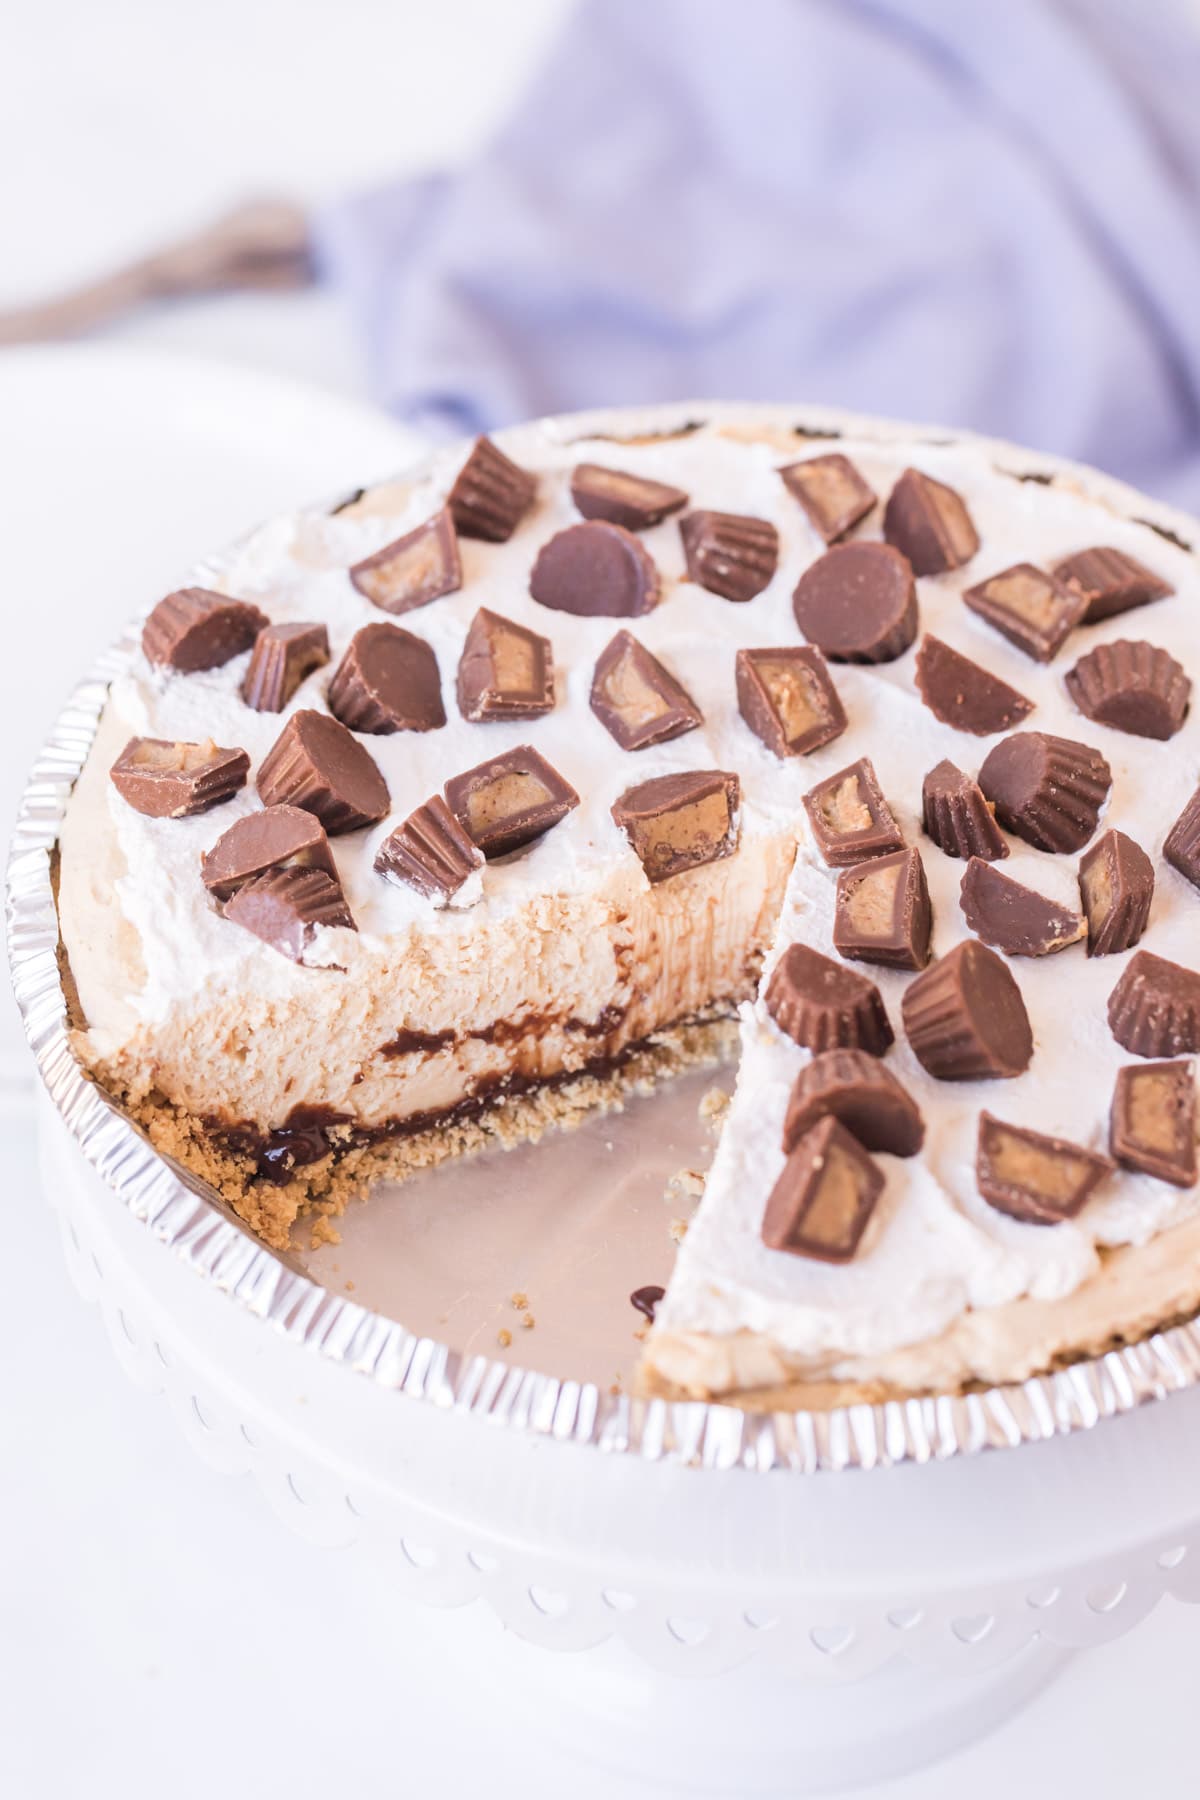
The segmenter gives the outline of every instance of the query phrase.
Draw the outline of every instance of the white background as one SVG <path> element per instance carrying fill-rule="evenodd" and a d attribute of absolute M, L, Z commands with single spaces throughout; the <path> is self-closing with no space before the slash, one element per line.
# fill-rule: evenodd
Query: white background
<path fill-rule="evenodd" d="M 197 1465 L 160 1404 L 126 1387 L 93 1316 L 69 1290 L 48 1212 L 38 1204 L 24 1078 L 8 1018 L 0 1042 L 0 1170 L 7 1213 L 0 1318 L 0 1795 L 29 1800 L 115 1793 L 134 1800 L 318 1794 L 595 1797 L 616 1791 L 605 1777 L 537 1742 L 512 1742 L 484 1693 L 470 1697 L 468 1732 L 455 1679 L 455 1618 L 401 1610 L 357 1559 L 293 1541 L 245 1484 Z M 185 7 L 142 0 L 23 5 L 0 0 L 0 305 L 27 300 L 201 223 L 228 203 L 259 193 L 323 200 L 357 184 L 469 155 L 510 103 L 568 0 L 210 0 Z M 164 370 L 130 379 L 128 405 L 108 375 L 47 368 L 44 385 L 0 357 L 0 522 L 4 628 L 38 653 L 28 672 L 0 658 L 0 809 L 8 815 L 22 766 L 60 693 L 117 620 L 197 553 L 282 503 L 380 472 L 394 439 L 367 417 L 330 411 L 307 443 L 293 395 L 252 390 L 240 457 L 226 404 L 216 421 L 189 401 L 197 378 Z M 936 1772 L 889 1787 L 896 1800 L 1059 1792 L 1108 1796 L 1181 1789 L 1200 1632 L 1187 1611 L 1167 1604 L 1134 1635 L 1082 1660 L 1020 1720 Z M 311 294 L 179 306 L 121 328 L 109 341 L 223 357 L 249 369 L 302 376 L 351 401 L 364 393 L 354 345 L 331 297 Z M 233 390 L 217 375 L 199 385 L 215 406 Z M 22 1348 L 35 1336 L 54 1349 L 33 1364 Z M 179 1543 L 210 1545 L 205 1572 Z"/>

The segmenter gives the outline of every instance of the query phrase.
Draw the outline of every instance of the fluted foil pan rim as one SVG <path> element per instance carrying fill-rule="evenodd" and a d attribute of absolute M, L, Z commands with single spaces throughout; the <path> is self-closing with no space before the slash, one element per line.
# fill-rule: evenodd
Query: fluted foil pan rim
<path fill-rule="evenodd" d="M 7 873 L 7 940 L 14 988 L 26 1035 L 47 1090 L 86 1159 L 132 1213 L 196 1272 L 289 1339 L 411 1399 L 542 1437 L 642 1459 L 704 1468 L 803 1473 L 921 1463 L 1068 1435 L 1200 1383 L 1200 1318 L 1156 1332 L 1143 1340 L 1029 1379 L 961 1394 L 855 1404 L 823 1411 L 749 1412 L 726 1404 L 637 1398 L 457 1351 L 320 1285 L 291 1258 L 264 1245 L 208 1186 L 153 1148 L 145 1134 L 88 1075 L 71 1049 L 54 886 L 54 859 L 60 827 L 73 786 L 92 745 L 112 681 L 125 670 L 137 644 L 132 628 L 104 653 L 61 711 L 30 774 L 18 812 Z M 855 435 L 974 444 L 1013 478 L 1067 484 L 1191 550 L 1200 533 L 1197 522 L 1094 470 L 994 440 L 887 423 L 824 408 L 694 403 L 557 416 L 545 427 L 564 438 L 671 431 L 702 422 L 779 426 L 809 438 Z M 201 576 L 216 580 L 229 558 L 217 555 L 202 564 Z M 398 478 L 420 479 L 421 464 Z"/>

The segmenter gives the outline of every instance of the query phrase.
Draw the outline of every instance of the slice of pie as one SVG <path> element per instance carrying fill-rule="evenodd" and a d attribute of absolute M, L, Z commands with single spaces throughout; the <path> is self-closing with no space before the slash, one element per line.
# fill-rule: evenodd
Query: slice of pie
<path fill-rule="evenodd" d="M 1100 479 L 1035 471 L 1011 449 L 856 422 L 714 408 L 677 429 L 657 415 L 543 422 L 440 454 L 417 476 L 269 525 L 152 609 L 110 701 L 62 827 L 59 902 L 82 1059 L 163 1150 L 206 1178 L 271 1246 L 370 1187 L 488 1144 L 520 1142 L 739 1045 L 740 1071 L 712 1170 L 643 1352 L 647 1391 L 780 1406 L 950 1390 L 1023 1376 L 1194 1312 L 1200 1303 L 1194 1054 L 1200 1047 L 1200 859 L 1186 830 L 1200 769 L 1190 678 L 1200 663 L 1200 580 L 1185 544 L 1129 515 L 1129 496 Z M 1100 562 L 1150 571 L 1155 595 L 1136 620 L 1066 606 L 1061 568 L 1101 550 Z M 1082 657 L 1105 692 L 1082 712 L 1071 672 Z"/>

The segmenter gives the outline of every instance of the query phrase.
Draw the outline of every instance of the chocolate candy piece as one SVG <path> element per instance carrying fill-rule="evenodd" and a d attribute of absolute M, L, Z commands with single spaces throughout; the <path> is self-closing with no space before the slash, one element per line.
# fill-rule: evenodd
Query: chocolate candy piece
<path fill-rule="evenodd" d="M 330 837 L 354 830 L 383 818 L 390 805 L 386 782 L 370 755 L 338 720 L 306 708 L 293 714 L 259 767 L 255 783 L 264 805 L 292 804 L 317 815 Z"/>
<path fill-rule="evenodd" d="M 1019 648 L 1037 661 L 1051 661 L 1074 627 L 1082 620 L 1087 604 L 1083 595 L 1029 563 L 1019 563 L 964 591 L 963 602 Z"/>
<path fill-rule="evenodd" d="M 1036 732 L 1014 733 L 990 751 L 979 773 L 979 784 L 986 798 L 993 803 L 999 823 L 1036 847 L 1053 852 L 1074 852 L 1092 837 L 1112 783 L 1111 769 L 1099 752 L 1082 743 Z"/>
<path fill-rule="evenodd" d="M 110 780 L 129 805 L 145 816 L 156 818 L 182 818 L 204 812 L 224 802 L 245 785 L 250 759 L 241 748 L 219 748 L 210 738 L 196 744 L 136 736 L 129 741 L 110 770 Z"/>
<path fill-rule="evenodd" d="M 446 723 L 436 656 L 430 644 L 404 629 L 381 621 L 363 627 L 355 634 L 329 686 L 328 703 L 332 714 L 350 729 L 364 734 L 384 735 L 403 730 L 423 732 L 440 728 Z"/>
<path fill-rule="evenodd" d="M 749 602 L 769 584 L 776 571 L 779 549 L 778 533 L 773 523 L 754 517 L 701 509 L 687 514 L 679 522 L 689 579 L 707 590 L 735 602 Z"/>
<path fill-rule="evenodd" d="M 591 710 L 623 750 L 634 751 L 678 737 L 703 723 L 703 715 L 689 694 L 668 670 L 629 632 L 623 629 L 606 645 L 595 666 L 590 695 Z"/>
<path fill-rule="evenodd" d="M 1148 923 L 1155 884 L 1154 866 L 1141 847 L 1119 830 L 1108 829 L 1082 858 L 1079 871 L 1079 885 L 1087 924 L 1089 957 L 1121 952 L 1133 947 L 1144 933 Z"/>
<path fill-rule="evenodd" d="M 579 795 L 543 757 L 530 746 L 520 746 L 495 756 L 446 782 L 444 791 L 449 807 L 466 833 L 488 860 L 503 856 L 541 837 L 579 804 Z"/>
<path fill-rule="evenodd" d="M 193 587 L 170 593 L 155 606 L 142 628 L 142 650 L 149 661 L 187 674 L 219 667 L 249 648 L 269 620 L 256 606 L 208 589 Z"/>
<path fill-rule="evenodd" d="M 1051 1225 L 1075 1217 L 1100 1182 L 1114 1170 L 1110 1159 L 1069 1142 L 1003 1122 L 985 1111 L 980 1114 L 975 1173 L 980 1193 L 994 1208 L 1020 1221 L 1037 1225 Z"/>
<path fill-rule="evenodd" d="M 856 542 L 836 546 L 817 559 L 801 576 L 793 595 L 793 611 L 802 634 L 831 660 L 854 663 L 882 663 L 899 657 L 913 642 L 919 625 L 916 592 L 911 568 L 901 553 L 881 543 Z"/>
<path fill-rule="evenodd" d="M 257 635 L 242 688 L 242 698 L 252 709 L 265 712 L 280 712 L 308 675 L 329 661 L 328 633 L 325 625 L 317 623 L 269 624 Z"/>
<path fill-rule="evenodd" d="M 861 1050 L 874 1057 L 883 1056 L 895 1039 L 878 987 L 861 974 L 803 944 L 791 944 L 775 966 L 765 993 L 765 1008 L 781 1030 L 801 1046 L 819 1052 L 837 1049 Z"/>
<path fill-rule="evenodd" d="M 1141 949 L 1132 958 L 1109 997 L 1108 1019 L 1113 1038 L 1131 1053 L 1147 1058 L 1168 1057 L 1200 1051 L 1200 975 L 1195 971 Z"/>
<path fill-rule="evenodd" d="M 961 731 L 981 736 L 1009 730 L 1032 712 L 1034 703 L 1005 682 L 927 632 L 917 653 L 914 676 L 921 698 L 937 719 Z"/>
<path fill-rule="evenodd" d="M 1163 851 L 1166 861 L 1196 887 L 1200 889 L 1200 789 L 1198 789 L 1171 828 L 1164 842 Z"/>
<path fill-rule="evenodd" d="M 816 1055 L 797 1077 L 787 1106 L 781 1147 L 790 1154 L 809 1129 L 828 1115 L 839 1120 L 867 1150 L 909 1157 L 918 1153 L 925 1138 L 924 1120 L 911 1096 L 877 1058 L 858 1050 L 835 1049 Z"/>
<path fill-rule="evenodd" d="M 737 846 L 740 787 L 737 775 L 719 769 L 674 774 L 651 779 L 625 791 L 610 809 L 614 821 L 625 833 L 652 884 L 731 855 Z"/>
<path fill-rule="evenodd" d="M 462 717 L 473 722 L 538 717 L 552 710 L 555 702 L 554 665 L 550 640 L 486 608 L 479 608 L 471 622 L 457 670 L 457 699 Z"/>
<path fill-rule="evenodd" d="M 296 807 L 281 805 L 266 808 L 237 820 L 201 859 L 201 874 L 204 885 L 219 900 L 227 900 L 247 881 L 275 867 L 317 867 L 336 880 L 337 871 L 322 824 L 313 814 Z"/>
<path fill-rule="evenodd" d="M 821 1119 L 800 1141 L 786 1163 L 769 1197 L 761 1229 L 762 1241 L 770 1248 L 823 1261 L 843 1263 L 854 1257 L 884 1184 L 883 1174 L 857 1139 L 834 1116 Z"/>
<path fill-rule="evenodd" d="M 448 507 L 444 507 L 423 524 L 349 568 L 349 577 L 355 588 L 377 607 L 395 616 L 423 606 L 448 593 L 459 590 L 462 584 L 461 558 L 453 518 Z"/>
<path fill-rule="evenodd" d="M 1057 579 L 1080 594 L 1085 601 L 1084 622 L 1094 623 L 1145 605 L 1174 592 L 1173 587 L 1132 556 L 1115 548 L 1097 547 L 1078 552 L 1056 564 L 1052 572 Z"/>
<path fill-rule="evenodd" d="M 1188 1060 L 1146 1063 L 1124 1067 L 1118 1072 L 1110 1115 L 1110 1151 L 1121 1165 L 1180 1187 L 1191 1187 L 1197 1181 L 1195 1064 Z"/>
<path fill-rule="evenodd" d="M 932 925 L 932 911 L 923 865 L 917 849 L 903 849 L 841 871 L 838 877 L 833 934 L 834 947 L 846 958 L 905 969 L 923 969 L 929 962 Z"/>
<path fill-rule="evenodd" d="M 994 814 L 978 785 L 948 760 L 943 760 L 926 775 L 923 785 L 923 824 L 926 834 L 949 856 L 959 858 L 977 857 L 989 862 L 1007 857 L 1010 849 L 995 821 Z"/>
<path fill-rule="evenodd" d="M 373 867 L 386 878 L 407 885 L 439 906 L 449 903 L 476 869 L 481 867 L 485 859 L 440 795 L 435 795 L 417 809 L 383 841 L 377 852 Z"/>
<path fill-rule="evenodd" d="M 577 465 L 572 474 L 570 486 L 572 498 L 584 519 L 608 521 L 630 530 L 648 529 L 687 505 L 688 496 L 683 490 L 662 482 L 590 463 Z"/>
<path fill-rule="evenodd" d="M 976 939 L 967 939 L 934 963 L 907 988 L 902 1000 L 902 1012 L 911 1047 L 924 1068 L 939 1080 L 954 1081 L 1018 1077 L 1029 1066 L 1033 1052 L 1032 1032 L 1020 989 L 1004 960 Z"/>
<path fill-rule="evenodd" d="M 1188 711 L 1191 682 L 1181 665 L 1167 652 L 1144 641 L 1120 640 L 1100 645 L 1083 656 L 1065 676 L 1066 686 L 1077 706 L 1090 719 L 1131 734 L 1165 741 L 1179 731 Z"/>
<path fill-rule="evenodd" d="M 477 438 L 448 495 L 447 506 L 459 535 L 494 542 L 506 542 L 535 500 L 537 485 L 535 477 L 505 456 L 487 436 Z"/>
<path fill-rule="evenodd" d="M 273 869 L 250 880 L 240 887 L 224 908 L 224 917 L 248 930 L 291 960 L 303 962 L 303 954 L 319 927 L 356 928 L 339 883 L 322 869 L 293 867 Z"/>
<path fill-rule="evenodd" d="M 530 575 L 529 590 L 533 598 L 548 608 L 581 616 L 639 616 L 652 610 L 660 598 L 661 584 L 655 563 L 640 541 L 623 527 L 602 521 L 590 521 L 568 527 L 551 538 L 539 552 Z"/>
<path fill-rule="evenodd" d="M 872 763 L 864 758 L 824 780 L 802 797 L 818 849 L 828 866 L 842 868 L 903 847 L 903 836 L 878 783 Z"/>
<path fill-rule="evenodd" d="M 883 532 L 885 540 L 906 554 L 915 575 L 924 576 L 951 570 L 967 562 L 979 549 L 979 539 L 968 510 L 960 495 L 953 489 L 910 467 L 900 476 L 892 490 L 885 509 Z"/>
<path fill-rule="evenodd" d="M 876 495 L 851 461 L 839 452 L 806 459 L 781 468 L 779 472 L 786 487 L 798 501 L 815 529 L 828 545 L 844 536 L 868 514 L 876 503 Z"/>
<path fill-rule="evenodd" d="M 1081 912 L 1065 908 L 993 867 L 990 863 L 974 856 L 969 862 L 960 886 L 962 911 L 968 926 L 982 941 L 1012 956 L 1039 957 L 1059 951 L 1083 938 L 1087 927 Z"/>
<path fill-rule="evenodd" d="M 793 646 L 774 649 L 739 649 L 736 654 L 735 671 L 739 710 L 747 725 L 778 758 L 805 755 L 838 737 L 845 729 L 848 720 L 821 653 L 813 647 Z"/>

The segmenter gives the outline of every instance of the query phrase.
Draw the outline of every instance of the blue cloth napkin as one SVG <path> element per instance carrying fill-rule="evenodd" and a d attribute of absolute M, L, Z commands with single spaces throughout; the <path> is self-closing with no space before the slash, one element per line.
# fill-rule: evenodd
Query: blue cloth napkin
<path fill-rule="evenodd" d="M 477 431 L 539 413 L 600 404 L 703 397 L 812 401 L 984 430 L 1091 461 L 1177 500 L 1200 508 L 1200 25 L 1163 0 L 583 0 L 506 127 L 479 160 L 457 172 L 399 184 L 343 202 L 316 221 L 318 266 L 345 294 L 363 336 L 379 398 L 423 429 Z"/>

